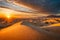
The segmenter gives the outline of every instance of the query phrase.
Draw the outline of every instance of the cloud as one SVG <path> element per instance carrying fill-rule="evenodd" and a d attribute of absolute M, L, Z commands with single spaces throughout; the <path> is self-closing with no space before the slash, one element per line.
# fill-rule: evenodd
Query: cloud
<path fill-rule="evenodd" d="M 41 10 L 44 10 L 44 11 L 42 11 L 43 13 L 44 11 L 51 13 L 51 14 L 59 14 L 60 13 L 60 0 L 12 0 L 13 2 L 18 2 L 20 4 L 21 3 L 24 4 L 29 7 L 28 5 L 32 5 L 30 6 L 31 9 L 33 7 L 33 9 L 36 9 L 39 10 L 39 13 Z M 5 3 L 4 2 L 2 3 L 2 2 L 0 2 L 0 7 L 1 5 L 7 6 L 8 7 L 16 10 L 22 10 L 22 11 L 32 12 L 33 11 L 27 8 L 22 7 L 20 5 L 18 6 L 13 4 Z M 42 9 L 41 9 L 42 6 Z M 29 4 L 27 5 L 27 4 Z M 39 10 L 40 9 L 40 10 Z"/>
<path fill-rule="evenodd" d="M 39 6 L 39 8 L 42 7 L 44 8 L 42 9 L 48 11 L 46 12 L 56 13 L 60 13 L 59 9 L 60 11 L 60 0 L 16 0 L 19 2 L 26 3 L 26 6 L 28 4 L 33 6 L 34 7 L 36 6 L 37 7 Z M 34 9 L 35 9 L 36 8 L 34 8 Z M 35 5 L 35 6 L 34 6 L 34 5 Z"/>
<path fill-rule="evenodd" d="M 10 3 L 5 0 L 1 1 L 0 2 L 0 6 L 1 6 L 12 9 L 17 11 L 26 12 L 34 12 L 35 10 L 30 9 L 19 5 L 13 4 L 15 3 Z"/>

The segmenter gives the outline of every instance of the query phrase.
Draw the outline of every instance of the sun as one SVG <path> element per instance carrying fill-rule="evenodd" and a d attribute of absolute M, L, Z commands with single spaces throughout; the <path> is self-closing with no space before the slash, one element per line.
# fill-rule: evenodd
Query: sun
<path fill-rule="evenodd" d="M 10 11 L 6 11 L 5 13 L 5 17 L 9 19 L 11 18 L 12 12 Z"/>
<path fill-rule="evenodd" d="M 6 16 L 8 19 L 11 18 L 11 14 L 6 14 Z"/>

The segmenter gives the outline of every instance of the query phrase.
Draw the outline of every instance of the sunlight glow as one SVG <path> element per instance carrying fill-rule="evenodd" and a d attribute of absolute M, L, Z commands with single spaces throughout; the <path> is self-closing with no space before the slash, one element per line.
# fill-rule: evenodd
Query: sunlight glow
<path fill-rule="evenodd" d="M 13 12 L 12 10 L 0 8 L 0 14 L 4 15 L 6 18 L 10 19 Z"/>
<path fill-rule="evenodd" d="M 9 18 L 12 16 L 10 14 L 6 14 L 6 17 Z"/>
<path fill-rule="evenodd" d="M 11 19 L 12 12 L 7 10 L 6 9 L 5 16 L 5 17 L 9 19 L 10 17 Z"/>

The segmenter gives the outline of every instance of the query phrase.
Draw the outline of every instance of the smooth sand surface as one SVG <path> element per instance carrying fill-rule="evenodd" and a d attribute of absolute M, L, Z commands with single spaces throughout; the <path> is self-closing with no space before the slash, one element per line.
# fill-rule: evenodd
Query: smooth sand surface
<path fill-rule="evenodd" d="M 31 28 L 27 26 L 23 25 L 22 26 L 20 22 L 17 23 L 16 23 L 13 25 L 8 27 L 1 30 L 0 31 L 0 40 L 56 40 L 52 38 L 51 37 L 47 36 L 44 34 L 40 33 L 35 30 L 34 30 Z"/>

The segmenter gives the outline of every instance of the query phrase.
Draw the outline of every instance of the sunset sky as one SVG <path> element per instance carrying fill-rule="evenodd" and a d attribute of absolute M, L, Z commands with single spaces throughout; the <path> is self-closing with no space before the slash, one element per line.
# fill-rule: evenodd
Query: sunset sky
<path fill-rule="evenodd" d="M 55 14 L 60 13 L 60 0 L 9 0 L 11 1 L 8 0 L 8 2 L 6 0 L 2 0 L 1 2 L 0 0 L 0 6 L 2 6 L 12 9 L 20 11 L 18 10 L 28 12 L 34 12 L 38 10 L 40 13 L 42 10 L 43 13 L 48 12 L 51 14 Z M 9 2 L 11 2 L 11 3 L 7 3 Z M 15 6 L 15 4 L 16 4 L 16 5 Z"/>
<path fill-rule="evenodd" d="M 46 12 L 47 11 L 47 12 L 51 12 L 52 14 L 57 14 L 57 13 L 60 13 L 60 0 L 11 0 L 14 1 L 20 4 L 20 5 L 21 3 L 31 8 L 39 10 L 41 12 L 41 10 L 44 10 L 44 11 L 42 11 L 43 13 L 44 11 Z M 42 9 L 41 9 L 42 8 Z"/>

